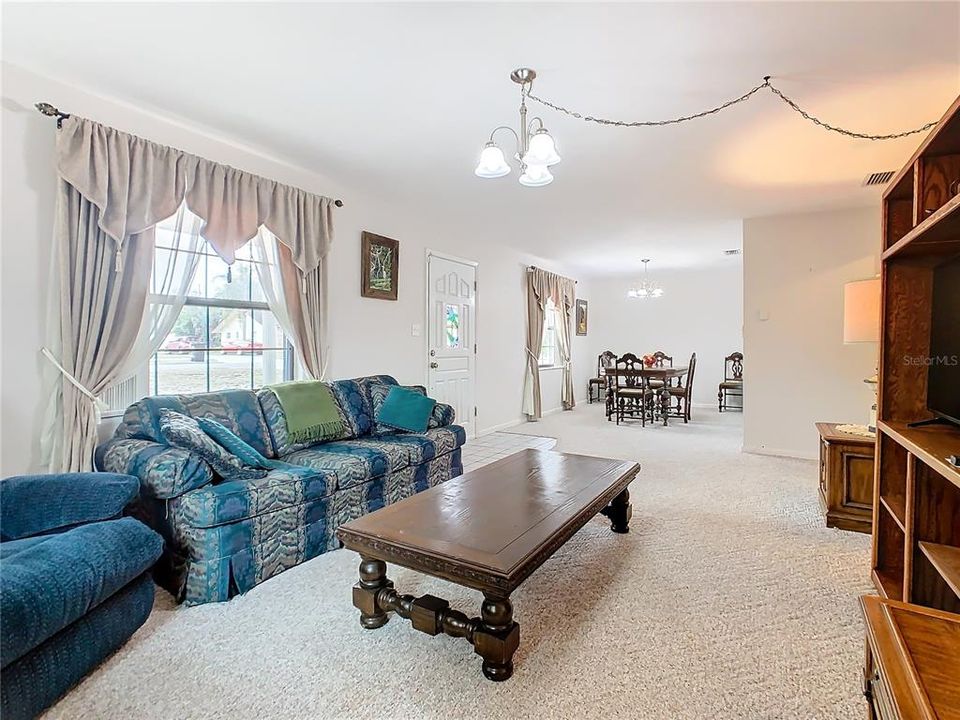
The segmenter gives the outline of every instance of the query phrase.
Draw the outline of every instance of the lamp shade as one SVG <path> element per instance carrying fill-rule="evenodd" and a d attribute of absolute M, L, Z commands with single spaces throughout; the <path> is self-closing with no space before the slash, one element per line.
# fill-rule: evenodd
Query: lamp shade
<path fill-rule="evenodd" d="M 844 343 L 874 342 L 880 341 L 880 278 L 849 282 L 844 285 L 844 320 L 843 339 Z"/>
<path fill-rule="evenodd" d="M 519 178 L 519 183 L 527 187 L 541 187 L 550 184 L 554 178 L 545 165 L 528 165 L 523 173 Z"/>
<path fill-rule="evenodd" d="M 490 142 L 485 145 L 474 173 L 479 177 L 489 179 L 502 177 L 510 173 L 511 169 L 504 157 L 503 152 L 494 143 Z"/>
<path fill-rule="evenodd" d="M 555 144 L 553 139 L 546 130 L 541 128 L 530 139 L 528 149 L 522 159 L 523 164 L 534 165 L 551 166 L 558 163 L 562 160 L 556 151 Z"/>

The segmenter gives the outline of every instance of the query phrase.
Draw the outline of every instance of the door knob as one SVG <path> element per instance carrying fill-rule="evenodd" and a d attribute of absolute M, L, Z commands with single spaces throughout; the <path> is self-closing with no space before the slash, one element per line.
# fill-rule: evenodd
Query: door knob
<path fill-rule="evenodd" d="M 431 362 L 430 364 L 430 368 L 433 369 L 439 368 L 438 367 L 438 363 L 436 362 Z"/>

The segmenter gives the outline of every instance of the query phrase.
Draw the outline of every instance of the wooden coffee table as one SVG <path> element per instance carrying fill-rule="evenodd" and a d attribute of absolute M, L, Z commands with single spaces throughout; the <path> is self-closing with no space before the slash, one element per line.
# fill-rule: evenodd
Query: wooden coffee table
<path fill-rule="evenodd" d="M 483 659 L 483 674 L 494 682 L 508 679 L 513 673 L 512 657 L 519 644 L 519 625 L 514 620 L 509 595 L 598 512 L 609 518 L 613 532 L 627 533 L 631 512 L 627 487 L 641 469 L 638 463 L 540 450 L 525 450 L 338 527 L 337 535 L 346 547 L 360 553 L 359 581 L 353 588 L 353 603 L 360 611 L 361 626 L 370 629 L 383 627 L 391 610 L 411 621 L 414 628 L 431 635 L 444 634 L 467 639 Z M 399 594 L 385 574 L 387 561 L 483 592 L 479 618 L 451 609 L 447 601 L 427 594 L 419 598 Z"/>

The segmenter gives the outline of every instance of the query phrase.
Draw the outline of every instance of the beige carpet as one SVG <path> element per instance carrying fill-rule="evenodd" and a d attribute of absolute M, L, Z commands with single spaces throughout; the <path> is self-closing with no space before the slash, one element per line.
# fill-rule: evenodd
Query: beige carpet
<path fill-rule="evenodd" d="M 864 707 L 858 688 L 863 634 L 855 598 L 868 590 L 869 537 L 824 528 L 817 506 L 815 463 L 739 454 L 741 416 L 699 410 L 690 426 L 646 427 L 607 424 L 596 404 L 521 427 L 522 432 L 556 437 L 561 450 L 641 460 L 643 469 L 631 489 L 635 512 L 630 535 L 613 535 L 602 518 L 591 522 L 513 596 L 522 638 L 513 679 L 498 685 L 481 678 L 480 660 L 464 640 L 423 636 L 397 617 L 380 630 L 362 631 L 349 598 L 358 560 L 348 551 L 331 552 L 264 584 L 230 603 L 178 609 L 163 592 L 147 625 L 119 652 L 47 713 L 50 718 L 533 718 L 799 718 L 861 718 Z M 480 595 L 397 568 L 389 570 L 401 592 L 439 594 L 470 613 L 478 611 Z M 498 435 L 490 440 L 503 449 L 522 439 Z"/>

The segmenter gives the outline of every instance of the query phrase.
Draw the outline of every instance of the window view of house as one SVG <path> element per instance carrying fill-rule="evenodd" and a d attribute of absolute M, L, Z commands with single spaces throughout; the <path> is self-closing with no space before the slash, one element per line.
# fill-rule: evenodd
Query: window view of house
<path fill-rule="evenodd" d="M 240 249 L 231 269 L 204 240 L 199 247 L 200 259 L 182 311 L 168 336 L 149 363 L 149 394 L 175 394 L 213 391 L 231 388 L 253 388 L 294 378 L 294 352 L 266 301 L 249 244 Z M 171 252 L 170 234 L 173 230 L 174 217 L 157 226 L 155 253 Z"/>

